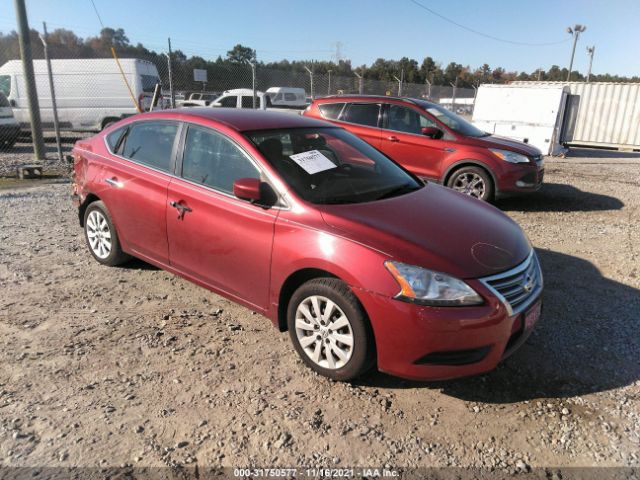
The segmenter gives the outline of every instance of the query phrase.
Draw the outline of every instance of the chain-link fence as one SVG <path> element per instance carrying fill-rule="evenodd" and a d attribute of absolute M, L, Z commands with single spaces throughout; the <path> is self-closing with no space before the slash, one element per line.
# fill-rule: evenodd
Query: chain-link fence
<path fill-rule="evenodd" d="M 306 72 L 280 70 L 244 62 L 234 62 L 227 60 L 206 61 L 202 58 L 151 52 L 142 46 L 115 49 L 115 53 L 107 48 L 94 49 L 84 43 L 73 48 L 60 37 L 50 42 L 36 36 L 31 39 L 34 75 L 38 101 L 39 124 L 45 135 L 44 156 L 51 159 L 70 149 L 74 140 L 83 135 L 88 135 L 123 117 L 150 109 L 156 93 L 157 99 L 154 110 L 184 105 L 211 105 L 215 98 L 227 90 L 246 89 L 260 96 L 273 86 L 304 89 L 304 96 L 299 108 L 312 99 L 330 95 L 353 94 L 391 95 L 427 98 L 444 104 L 460 113 L 472 114 L 474 90 L 440 86 L 375 80 L 355 75 L 337 75 L 332 72 L 314 73 L 312 62 Z M 0 175 L 6 174 L 7 155 L 12 152 L 25 153 L 32 151 L 31 118 L 23 65 L 18 48 L 0 48 L 0 145 L 2 161 Z M 62 149 L 57 149 L 53 134 L 56 123 L 63 139 Z M 253 107 L 253 103 L 244 103 L 240 106 Z M 266 106 L 275 106 L 269 101 Z"/>

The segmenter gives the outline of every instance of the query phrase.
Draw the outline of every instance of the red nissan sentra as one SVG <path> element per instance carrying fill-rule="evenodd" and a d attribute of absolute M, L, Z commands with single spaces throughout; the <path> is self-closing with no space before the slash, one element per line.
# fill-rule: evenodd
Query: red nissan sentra
<path fill-rule="evenodd" d="M 518 225 L 493 206 L 446 188 L 421 181 L 356 136 L 324 121 L 280 113 L 234 109 L 184 109 L 131 116 L 91 138 L 79 141 L 74 148 L 73 196 L 91 255 L 103 265 L 117 265 L 134 256 L 183 277 L 267 316 L 282 331 L 288 330 L 294 347 L 304 362 L 318 373 L 337 380 L 350 380 L 376 365 L 379 370 L 410 379 L 443 379 L 488 372 L 526 340 L 541 311 L 542 276 L 536 254 Z"/>

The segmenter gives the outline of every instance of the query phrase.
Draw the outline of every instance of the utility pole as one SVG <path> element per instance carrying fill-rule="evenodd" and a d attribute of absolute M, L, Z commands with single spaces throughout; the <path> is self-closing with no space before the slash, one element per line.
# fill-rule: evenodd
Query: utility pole
<path fill-rule="evenodd" d="M 586 82 L 589 82 L 592 69 L 593 58 L 595 50 L 595 46 L 591 46 L 593 47 L 587 47 L 587 52 L 590 58 L 589 63 L 588 71 L 586 79 Z"/>
<path fill-rule="evenodd" d="M 358 87 L 359 92 L 358 92 L 361 96 L 363 93 L 363 79 L 362 75 L 357 72 L 353 71 L 353 72 L 356 76 L 358 78 L 358 82 L 359 88 Z"/>
<path fill-rule="evenodd" d="M 571 58 L 569 66 L 569 70 L 567 76 L 567 82 L 570 81 L 573 64 L 576 46 L 580 34 L 586 30 L 586 26 L 577 24 L 572 28 L 568 26 L 567 31 L 568 33 L 573 35 L 573 40 L 574 38 L 573 44 Z"/>
<path fill-rule="evenodd" d="M 168 41 L 168 56 L 167 54 L 168 70 L 169 85 L 170 95 L 170 100 L 171 108 L 175 108 L 175 95 L 173 87 L 172 68 L 172 58 L 171 60 L 172 55 L 171 40 L 169 36 Z"/>
<path fill-rule="evenodd" d="M 331 95 L 331 76 L 332 70 L 330 69 L 326 72 L 328 72 L 328 89 L 327 94 L 330 95 Z"/>
<path fill-rule="evenodd" d="M 431 87 L 432 83 L 427 79 L 425 79 L 425 83 L 427 86 L 427 90 L 426 95 L 427 93 L 427 99 L 430 99 L 431 97 Z"/>
<path fill-rule="evenodd" d="M 37 160 L 45 160 L 45 149 L 42 131 L 38 99 L 32 60 L 32 55 L 28 22 L 24 0 L 14 0 L 19 33 L 19 43 L 28 100 L 30 116 L 31 132 L 34 149 L 34 153 Z"/>
<path fill-rule="evenodd" d="M 43 22 L 43 35 L 40 35 L 40 39 L 43 44 L 45 59 L 47 66 L 50 91 L 52 105 L 54 128 L 56 139 L 58 158 L 61 164 L 63 161 L 59 125 L 55 92 L 52 69 L 51 62 L 49 56 L 47 40 L 47 31 L 46 22 Z"/>
<path fill-rule="evenodd" d="M 303 67 L 306 69 L 310 76 L 310 88 L 311 92 L 310 92 L 312 100 L 316 99 L 315 98 L 314 87 L 314 78 L 313 71 L 306 66 Z"/>
<path fill-rule="evenodd" d="M 540 66 L 537 70 L 537 81 L 540 81 L 541 79 L 542 69 Z"/>

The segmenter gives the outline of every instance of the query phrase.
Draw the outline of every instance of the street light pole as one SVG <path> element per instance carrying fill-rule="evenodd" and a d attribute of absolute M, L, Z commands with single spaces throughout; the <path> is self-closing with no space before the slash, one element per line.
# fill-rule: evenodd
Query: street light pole
<path fill-rule="evenodd" d="M 309 74 L 310 76 L 310 81 L 311 99 L 313 100 L 315 99 L 314 84 L 314 78 L 313 71 L 306 66 L 304 66 L 304 67 Z"/>
<path fill-rule="evenodd" d="M 578 24 L 576 24 L 573 28 L 569 27 L 567 28 L 567 32 L 573 35 L 573 44 L 571 58 L 569 66 L 569 70 L 567 76 L 567 81 L 570 81 L 573 64 L 576 46 L 580 34 L 586 30 L 586 26 Z"/>
<path fill-rule="evenodd" d="M 331 76 L 332 70 L 330 69 L 326 72 L 328 72 L 328 90 L 327 94 L 330 95 L 331 95 Z"/>
<path fill-rule="evenodd" d="M 363 93 L 363 79 L 362 75 L 357 72 L 353 71 L 354 75 L 358 78 L 358 88 L 359 92 L 358 92 L 361 96 Z"/>
<path fill-rule="evenodd" d="M 590 58 L 589 63 L 588 71 L 586 79 L 586 82 L 589 82 L 592 69 L 592 66 L 593 58 L 595 50 L 595 46 L 591 46 L 593 47 L 587 47 L 587 52 Z"/>

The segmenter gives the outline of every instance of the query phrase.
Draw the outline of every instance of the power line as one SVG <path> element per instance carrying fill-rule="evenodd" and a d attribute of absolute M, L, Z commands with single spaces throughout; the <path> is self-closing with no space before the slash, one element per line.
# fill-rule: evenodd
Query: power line
<path fill-rule="evenodd" d="M 544 46 L 555 45 L 567 42 L 570 38 L 560 41 L 550 42 L 534 43 L 517 41 L 496 37 L 479 31 L 467 26 L 461 24 L 439 13 L 420 3 L 416 0 L 410 0 L 413 4 L 446 21 L 458 27 L 480 36 L 504 43 L 526 46 Z"/>
<path fill-rule="evenodd" d="M 94 2 L 94 0 L 90 0 L 90 1 L 93 6 L 95 12 L 98 18 L 100 24 L 103 30 L 105 28 L 99 13 L 97 8 Z"/>

